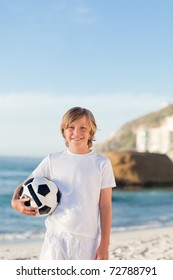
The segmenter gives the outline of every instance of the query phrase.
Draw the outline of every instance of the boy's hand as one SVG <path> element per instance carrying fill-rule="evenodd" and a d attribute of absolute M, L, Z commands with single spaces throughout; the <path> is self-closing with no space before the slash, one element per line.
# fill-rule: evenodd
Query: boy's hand
<path fill-rule="evenodd" d="M 30 206 L 27 206 L 24 204 L 30 200 L 30 198 L 23 198 L 21 199 L 13 199 L 12 202 L 12 207 L 17 211 L 23 214 L 30 216 L 34 216 L 38 214 L 38 208 Z"/>
<path fill-rule="evenodd" d="M 96 251 L 94 255 L 94 260 L 108 260 L 108 247 L 106 246 L 99 245 L 99 246 Z"/>

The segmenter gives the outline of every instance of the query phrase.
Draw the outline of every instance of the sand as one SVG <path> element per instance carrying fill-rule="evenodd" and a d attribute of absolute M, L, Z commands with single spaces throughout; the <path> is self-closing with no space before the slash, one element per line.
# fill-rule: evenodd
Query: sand
<path fill-rule="evenodd" d="M 119 233 L 115 233 L 111 235 L 110 259 L 123 260 L 173 260 L 173 227 L 164 227 L 166 228 L 152 229 Z"/>
<path fill-rule="evenodd" d="M 166 228 L 152 229 L 135 231 L 121 232 L 111 232 L 110 259 L 121 260 L 173 260 L 173 227 L 164 227 Z M 0 244 L 0 260 L 38 260 L 42 244 L 42 240 L 38 241 L 18 242 L 13 242 Z"/>

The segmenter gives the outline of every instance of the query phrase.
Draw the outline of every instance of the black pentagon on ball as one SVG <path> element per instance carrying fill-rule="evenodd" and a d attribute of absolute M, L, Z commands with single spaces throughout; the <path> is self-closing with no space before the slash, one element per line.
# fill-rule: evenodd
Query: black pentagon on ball
<path fill-rule="evenodd" d="M 24 184 L 26 186 L 31 183 L 34 179 L 35 178 L 31 178 L 27 180 Z"/>
<path fill-rule="evenodd" d="M 27 207 L 31 206 L 31 201 L 29 200 L 27 202 L 26 200 L 24 204 L 26 205 L 24 206 L 29 206 Z M 28 198 L 26 197 L 30 198 L 29 197 L 25 195 L 24 198 Z"/>
<path fill-rule="evenodd" d="M 59 190 L 56 195 L 57 197 L 57 203 L 59 203 L 61 199 L 61 192 Z"/>
<path fill-rule="evenodd" d="M 24 190 L 23 186 L 22 186 L 19 192 L 19 199 L 21 197 L 23 193 L 23 188 Z"/>
<path fill-rule="evenodd" d="M 30 184 L 27 186 L 30 193 L 33 199 L 37 205 L 38 207 L 42 206 L 42 203 L 37 196 L 37 195 L 34 190 L 31 184 Z"/>
<path fill-rule="evenodd" d="M 51 207 L 44 205 L 46 206 L 41 207 L 39 210 L 39 214 L 41 215 L 48 214 L 50 212 L 51 208 Z"/>
<path fill-rule="evenodd" d="M 45 184 L 42 184 L 38 185 L 38 193 L 43 196 L 46 196 L 50 191 L 49 187 Z"/>

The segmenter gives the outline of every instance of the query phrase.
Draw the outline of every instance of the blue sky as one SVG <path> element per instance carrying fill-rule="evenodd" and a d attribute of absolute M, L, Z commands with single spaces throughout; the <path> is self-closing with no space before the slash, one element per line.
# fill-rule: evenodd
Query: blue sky
<path fill-rule="evenodd" d="M 76 106 L 83 106 L 89 108 L 94 114 L 100 129 L 96 135 L 97 142 L 103 141 L 122 126 L 126 122 L 155 110 L 159 110 L 165 101 L 173 102 L 173 20 L 172 16 L 173 10 L 173 2 L 169 0 L 81 0 L 26 0 L 0 1 L 0 110 L 1 146 L 0 155 L 17 155 L 42 156 L 46 154 L 63 148 L 64 144 L 59 131 L 59 124 L 63 113 L 71 107 Z"/>

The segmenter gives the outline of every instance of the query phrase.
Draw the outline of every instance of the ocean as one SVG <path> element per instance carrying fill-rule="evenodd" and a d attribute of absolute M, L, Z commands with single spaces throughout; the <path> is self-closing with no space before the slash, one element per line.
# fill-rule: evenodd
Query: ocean
<path fill-rule="evenodd" d="M 173 188 L 156 188 L 132 191 L 122 191 L 117 188 L 113 192 L 112 201 L 113 208 L 112 231 L 119 231 L 136 230 L 161 227 L 173 226 Z M 11 198 L 16 187 L 28 176 L 41 160 L 40 158 L 0 157 L 0 242 L 36 239 L 43 239 L 45 228 L 44 222 L 46 217 L 31 217 L 23 215 L 12 209 L 11 204 Z"/>

